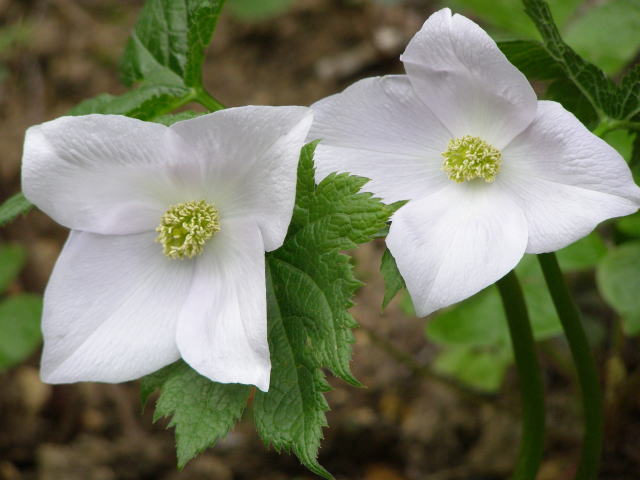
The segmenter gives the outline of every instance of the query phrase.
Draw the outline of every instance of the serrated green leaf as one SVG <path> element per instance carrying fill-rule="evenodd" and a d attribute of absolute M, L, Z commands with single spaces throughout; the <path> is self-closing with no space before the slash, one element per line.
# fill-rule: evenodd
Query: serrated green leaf
<path fill-rule="evenodd" d="M 561 66 L 565 74 L 588 100 L 601 117 L 603 113 L 610 118 L 619 119 L 623 118 L 637 106 L 632 98 L 628 103 L 624 100 L 629 94 L 619 88 L 607 77 L 603 71 L 577 54 L 562 38 L 555 23 L 546 0 L 523 0 L 526 12 L 533 21 L 542 37 L 544 46 L 551 57 Z"/>
<path fill-rule="evenodd" d="M 148 0 L 145 4 L 124 53 L 121 65 L 122 81 L 128 86 L 137 81 L 144 81 L 148 83 L 194 87 L 201 86 L 201 70 L 205 50 L 209 43 L 225 0 Z"/>
<path fill-rule="evenodd" d="M 622 79 L 618 96 L 619 109 L 620 111 L 619 118 L 640 122 L 640 65 L 637 65 L 627 73 Z"/>
<path fill-rule="evenodd" d="M 314 179 L 313 154 L 317 141 L 304 147 L 299 163 L 296 203 L 292 220 L 284 246 L 267 256 L 268 275 L 269 339 L 272 362 L 271 386 L 269 393 L 257 392 L 254 412 L 257 428 L 263 439 L 277 448 L 294 452 L 309 469 L 327 479 L 331 476 L 316 462 L 317 454 L 328 407 L 322 393 L 328 389 L 322 369 L 327 368 L 347 382 L 358 385 L 349 368 L 353 338 L 351 330 L 357 324 L 346 310 L 352 305 L 351 298 L 360 284 L 353 276 L 349 257 L 341 252 L 371 239 L 385 224 L 390 214 L 389 209 L 369 194 L 358 192 L 367 180 L 345 174 L 328 176 L 316 187 Z"/>
<path fill-rule="evenodd" d="M 17 193 L 3 202 L 0 206 L 0 227 L 8 223 L 20 215 L 27 213 L 33 206 L 24 196 L 22 193 Z"/>
<path fill-rule="evenodd" d="M 82 102 L 72 109 L 68 114 L 73 115 L 85 115 L 93 113 L 123 115 L 144 120 L 150 120 L 187 102 L 193 95 L 192 90 L 179 86 L 171 86 L 152 84 L 143 85 L 136 89 L 117 96 L 102 94 Z"/>
<path fill-rule="evenodd" d="M 577 53 L 595 63 L 606 72 L 610 74 L 616 73 L 630 61 L 632 60 L 640 47 L 640 3 L 636 0 L 610 0 L 601 4 L 588 9 L 584 14 L 571 23 L 565 35 L 566 42 L 571 45 Z"/>
<path fill-rule="evenodd" d="M 560 66 L 549 54 L 540 42 L 532 40 L 509 40 L 507 41 L 498 42 L 498 46 L 510 62 L 524 74 L 529 80 L 550 80 L 564 77 L 564 71 Z"/>
<path fill-rule="evenodd" d="M 181 360 L 143 379 L 141 389 L 143 404 L 154 390 L 160 391 L 154 414 L 154 421 L 164 417 L 171 417 L 168 427 L 175 428 L 178 468 L 183 468 L 189 460 L 205 449 L 214 444 L 219 438 L 224 437 L 241 417 L 249 397 L 250 387 L 246 385 L 216 383 L 200 375 Z"/>
<path fill-rule="evenodd" d="M 312 332 L 306 330 L 311 322 L 302 317 L 284 317 L 280 310 L 281 303 L 272 279 L 274 273 L 281 277 L 276 289 L 283 292 L 293 288 L 297 295 L 301 286 L 295 284 L 304 276 L 300 272 L 292 278 L 287 278 L 288 272 L 278 272 L 278 266 L 287 270 L 287 264 L 270 261 L 267 273 L 267 295 L 269 326 L 268 334 L 272 365 L 270 388 L 268 394 L 257 390 L 254 405 L 254 418 L 258 432 L 265 443 L 273 446 L 279 451 L 292 451 L 309 470 L 327 479 L 333 479 L 332 475 L 318 463 L 317 457 L 322 437 L 322 428 L 327 425 L 325 413 L 329 408 L 323 394 L 330 389 L 320 368 L 320 364 L 313 354 L 307 342 Z"/>
<path fill-rule="evenodd" d="M 396 261 L 388 249 L 385 249 L 381 261 L 380 270 L 383 276 L 385 284 L 385 290 L 382 308 L 384 309 L 400 290 L 405 287 L 405 283 L 397 267 Z"/>
<path fill-rule="evenodd" d="M 576 116 L 587 128 L 592 129 L 596 127 L 599 121 L 598 114 L 589 100 L 572 81 L 566 78 L 562 78 L 557 80 L 550 84 L 546 92 L 546 98 L 561 103 L 565 108 Z"/>
<path fill-rule="evenodd" d="M 0 294 L 2 294 L 9 286 L 17 276 L 23 267 L 26 259 L 26 252 L 22 246 L 15 244 L 0 244 Z"/>
<path fill-rule="evenodd" d="M 0 371 L 18 364 L 27 358 L 41 343 L 40 319 L 42 312 L 42 299 L 39 295 L 27 294 L 13 296 L 0 303 Z"/>
<path fill-rule="evenodd" d="M 625 322 L 624 326 L 627 333 L 631 334 L 637 331 L 636 326 L 637 320 L 640 316 L 640 277 L 640 242 L 635 241 L 624 244 L 609 251 L 603 260 L 599 263 L 596 273 L 597 284 L 600 292 L 608 304 L 612 306 Z"/>

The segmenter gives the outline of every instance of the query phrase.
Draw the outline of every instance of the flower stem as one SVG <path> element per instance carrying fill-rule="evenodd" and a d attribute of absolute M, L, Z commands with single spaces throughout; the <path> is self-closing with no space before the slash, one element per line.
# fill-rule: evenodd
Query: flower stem
<path fill-rule="evenodd" d="M 571 297 L 554 253 L 547 253 L 538 255 L 545 279 L 564 330 L 574 361 L 581 390 L 584 419 L 584 427 L 582 451 L 580 462 L 575 478 L 577 480 L 595 480 L 598 471 L 602 447 L 603 429 L 603 402 L 595 362 L 590 350 L 584 330 L 581 323 L 581 315 Z"/>
<path fill-rule="evenodd" d="M 203 88 L 202 89 L 198 89 L 195 95 L 194 100 L 199 103 L 206 108 L 211 112 L 227 108 L 222 104 Z"/>
<path fill-rule="evenodd" d="M 534 339 L 525 302 L 523 293 L 515 272 L 512 271 L 496 283 L 499 290 L 507 318 L 517 370 L 520 382 L 522 409 L 522 440 L 519 458 L 514 471 L 512 480 L 534 480 L 541 462 L 544 448 L 545 422 L 544 389 L 540 370 L 536 355 Z"/>

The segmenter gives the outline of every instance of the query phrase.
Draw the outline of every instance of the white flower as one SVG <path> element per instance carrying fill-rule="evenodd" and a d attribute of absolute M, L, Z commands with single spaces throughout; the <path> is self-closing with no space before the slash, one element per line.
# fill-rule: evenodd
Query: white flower
<path fill-rule="evenodd" d="M 276 249 L 283 243 L 293 210 L 298 156 L 313 118 L 310 109 L 302 107 L 247 107 L 225 110 L 167 126 L 114 115 L 66 116 L 29 129 L 25 138 L 22 179 L 25 196 L 56 221 L 72 230 L 45 291 L 43 319 L 44 346 L 41 374 L 46 383 L 64 383 L 80 381 L 122 382 L 148 374 L 181 358 L 201 374 L 217 382 L 253 384 L 266 391 L 269 385 L 270 363 L 267 336 L 265 267 L 264 252 Z"/>
<path fill-rule="evenodd" d="M 323 139 L 316 151 L 317 180 L 334 171 L 348 172 L 372 179 L 364 188 L 390 202 L 409 200 L 394 216 L 386 242 L 405 280 L 418 314 L 424 315 L 466 298 L 498 280 L 515 266 L 524 254 L 555 251 L 586 235 L 602 220 L 635 212 L 640 204 L 640 193 L 625 162 L 615 150 L 587 130 L 573 115 L 556 102 L 538 101 L 526 77 L 510 64 L 491 38 L 473 22 L 444 8 L 431 16 L 409 44 L 401 57 L 408 75 L 363 79 L 339 94 L 324 99 L 311 106 L 316 116 L 309 138 Z"/>

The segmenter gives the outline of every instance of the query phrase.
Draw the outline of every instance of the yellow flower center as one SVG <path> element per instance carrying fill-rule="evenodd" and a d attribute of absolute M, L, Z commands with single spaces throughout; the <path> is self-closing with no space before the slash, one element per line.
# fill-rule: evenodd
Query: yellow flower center
<path fill-rule="evenodd" d="M 500 169 L 502 158 L 502 154 L 499 150 L 478 137 L 467 135 L 462 137 L 450 140 L 446 151 L 441 154 L 444 158 L 443 169 L 448 174 L 450 179 L 458 183 L 460 183 L 478 178 L 482 178 L 487 182 L 493 182 Z"/>
<path fill-rule="evenodd" d="M 203 200 L 191 201 L 170 206 L 161 219 L 160 225 L 155 230 L 160 233 L 155 240 L 163 245 L 163 252 L 168 258 L 177 259 L 191 258 L 202 253 L 205 244 L 214 234 L 220 230 L 219 214 L 215 206 Z"/>

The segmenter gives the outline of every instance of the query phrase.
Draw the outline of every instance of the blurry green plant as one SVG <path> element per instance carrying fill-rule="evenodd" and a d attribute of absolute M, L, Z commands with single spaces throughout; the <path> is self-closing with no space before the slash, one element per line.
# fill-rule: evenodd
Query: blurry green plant
<path fill-rule="evenodd" d="M 250 21 L 254 21 L 265 20 L 273 17 L 285 12 L 289 8 L 293 5 L 294 0 L 229 0 L 228 7 L 232 14 L 241 20 Z"/>
<path fill-rule="evenodd" d="M 41 343 L 40 321 L 42 310 L 42 298 L 38 295 L 26 293 L 11 294 L 7 291 L 23 267 L 26 257 L 26 253 L 23 248 L 17 245 L 0 244 L 0 372 L 18 364 L 25 360 Z"/>
<path fill-rule="evenodd" d="M 497 391 L 501 386 L 506 370 L 513 362 L 510 339 L 505 315 L 498 290 L 494 285 L 441 313 L 427 322 L 425 330 L 427 338 L 442 347 L 434 363 L 435 371 L 453 377 L 472 388 L 489 392 Z M 563 332 L 539 265 L 534 255 L 526 255 L 516 269 L 528 305 L 534 336 L 539 341 L 553 337 Z M 597 233 L 593 233 L 557 253 L 563 272 L 577 272 L 592 269 L 607 252 L 605 244 Z"/>
<path fill-rule="evenodd" d="M 580 55 L 588 60 L 597 64 L 608 74 L 616 74 L 634 58 L 640 48 L 640 3 L 636 0 L 609 0 L 605 2 L 586 2 L 582 0 L 550 0 L 549 4 L 557 25 L 567 43 Z M 507 38 L 511 37 L 535 39 L 541 38 L 538 31 L 525 12 L 521 2 L 512 0 L 452 0 L 446 5 L 477 18 L 491 27 L 494 38 Z"/>
<path fill-rule="evenodd" d="M 30 25 L 25 23 L 14 24 L 0 27 L 0 83 L 4 82 L 8 72 L 6 64 L 7 60 L 15 53 L 15 49 L 21 45 L 26 44 L 29 40 L 32 29 Z"/>

